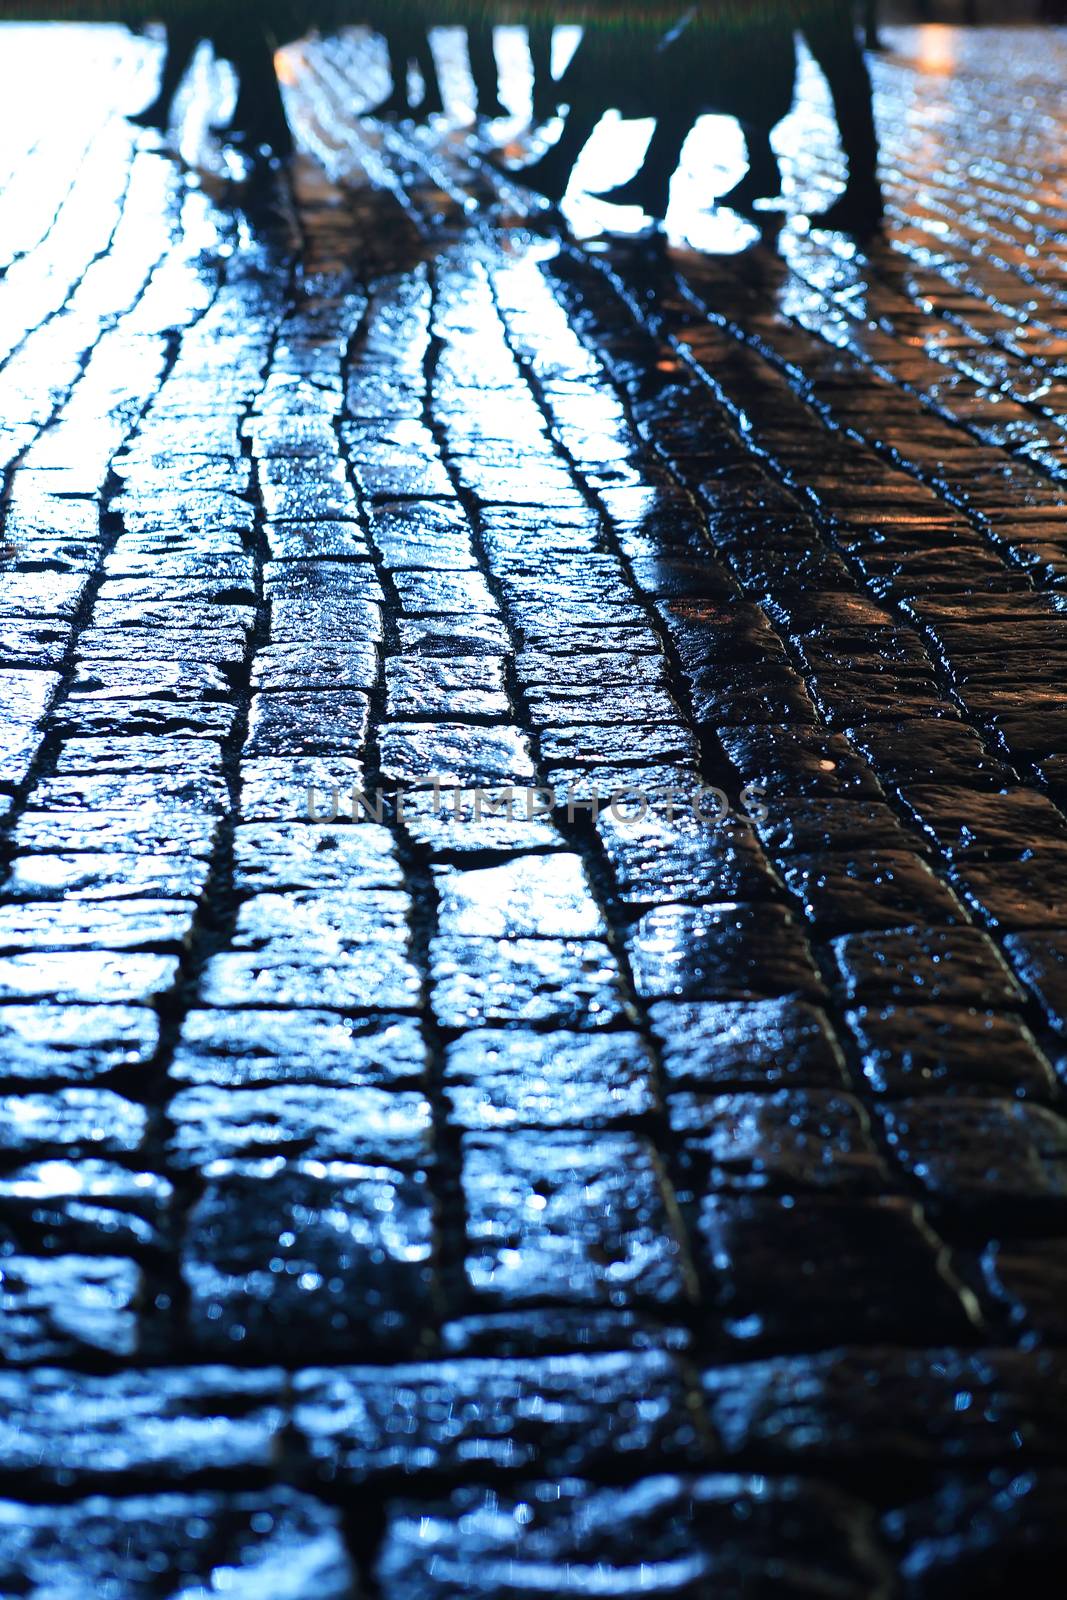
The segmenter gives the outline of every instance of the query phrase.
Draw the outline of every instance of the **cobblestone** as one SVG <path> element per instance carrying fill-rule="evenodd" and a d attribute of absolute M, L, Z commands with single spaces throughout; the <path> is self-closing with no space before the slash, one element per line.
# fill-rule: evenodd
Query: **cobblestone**
<path fill-rule="evenodd" d="M 6 34 L 2 94 L 12 176 L 0 188 L 0 1123 L 0 1589 L 5 1594 L 238 1594 L 428 1600 L 535 1594 L 816 1595 L 885 1600 L 1062 1589 L 1067 1239 L 1067 652 L 1061 34 L 893 30 L 874 68 L 888 206 L 886 235 L 863 246 L 793 221 L 756 233 L 686 201 L 698 172 L 722 167 L 722 123 L 697 126 L 663 240 L 611 232 L 600 202 L 572 192 L 563 226 L 486 158 L 495 130 L 360 118 L 376 50 L 361 28 L 290 45 L 281 58 L 299 153 L 289 170 L 245 187 L 206 132 L 221 82 L 199 64 L 180 113 L 178 161 L 119 114 L 147 96 L 159 47 L 114 27 Z M 841 169 L 824 85 L 805 59 L 798 105 L 778 133 L 791 206 L 829 197 Z M 525 95 L 511 31 L 498 35 L 504 97 Z M 449 107 L 464 76 L 445 33 L 437 38 Z"/>
<path fill-rule="evenodd" d="M 325 1600 L 339 1600 L 353 1593 L 354 1573 L 345 1547 L 338 1514 L 310 1497 L 274 1488 L 265 1494 L 164 1494 L 110 1500 L 99 1496 L 71 1505 L 27 1508 L 9 1501 L 0 1503 L 0 1525 L 4 1551 L 0 1575 L 12 1591 L 32 1592 L 26 1585 L 47 1586 L 57 1592 L 79 1586 L 123 1583 L 129 1594 L 150 1594 L 162 1566 L 190 1584 L 208 1589 L 217 1582 L 251 1584 L 280 1595 L 297 1578 Z"/>
<path fill-rule="evenodd" d="M 729 1475 L 693 1479 L 662 1476 L 618 1491 L 568 1482 L 561 1497 L 535 1498 L 528 1515 L 523 1501 L 460 1493 L 427 1513 L 410 1501 L 397 1502 L 388 1525 L 378 1569 L 383 1594 L 397 1598 L 431 1595 L 435 1598 L 498 1594 L 517 1567 L 537 1586 L 573 1596 L 584 1591 L 584 1568 L 595 1559 L 604 1581 L 624 1593 L 637 1582 L 665 1594 L 685 1581 L 694 1594 L 707 1582 L 742 1588 L 757 1582 L 766 1559 L 789 1569 L 791 1581 L 816 1589 L 829 1583 L 842 1595 L 856 1598 L 878 1592 L 884 1575 L 863 1505 L 828 1487 L 750 1479 Z"/>
<path fill-rule="evenodd" d="M 561 1476 L 585 1475 L 653 1453 L 666 1465 L 701 1460 L 712 1449 L 695 1391 L 676 1359 L 658 1353 L 552 1357 L 537 1361 L 487 1361 L 443 1362 L 397 1368 L 339 1368 L 301 1371 L 294 1384 L 294 1422 L 320 1477 L 362 1482 L 369 1478 L 394 1477 L 398 1483 L 414 1471 L 433 1476 L 490 1470 L 516 1475 L 536 1471 Z"/>

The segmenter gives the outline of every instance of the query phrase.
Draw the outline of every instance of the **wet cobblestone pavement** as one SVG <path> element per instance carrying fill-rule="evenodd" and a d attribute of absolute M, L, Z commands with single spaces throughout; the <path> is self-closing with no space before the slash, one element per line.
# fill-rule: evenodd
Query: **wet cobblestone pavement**
<path fill-rule="evenodd" d="M 303 150 L 288 189 L 245 211 L 203 141 L 216 87 L 203 71 L 185 107 L 182 168 L 120 118 L 151 93 L 155 47 L 117 31 L 4 32 L 0 439 L 6 476 L 0 585 L 0 780 L 9 849 L 0 918 L 1 1593 L 5 1596 L 523 1597 L 581 1595 L 866 1597 L 1062 1593 L 1067 1477 L 1067 712 L 1067 509 L 1062 36 L 900 32 L 876 70 L 891 229 L 869 252 L 797 224 L 761 245 L 692 197 L 727 141 L 708 123 L 677 186 L 676 249 L 596 236 L 596 202 L 576 198 L 569 236 L 485 161 L 490 131 L 358 122 L 374 52 L 358 33 L 287 52 L 290 108 Z M 837 156 L 812 74 L 782 138 L 793 199 L 834 188 Z M 434 797 L 433 780 L 520 794 L 514 816 Z M 352 788 L 402 790 L 378 820 L 350 821 Z M 589 799 L 620 789 L 682 793 L 599 809 Z M 724 817 L 688 803 L 701 781 L 728 797 Z M 504 80 L 521 111 L 521 63 Z"/>

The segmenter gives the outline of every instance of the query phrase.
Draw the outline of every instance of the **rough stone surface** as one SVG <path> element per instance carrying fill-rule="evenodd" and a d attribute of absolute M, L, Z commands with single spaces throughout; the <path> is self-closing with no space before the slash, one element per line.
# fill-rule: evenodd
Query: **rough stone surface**
<path fill-rule="evenodd" d="M 648 1142 L 623 1135 L 604 1135 L 584 1149 L 570 1135 L 548 1133 L 507 1140 L 501 1136 L 467 1135 L 464 1141 L 463 1182 L 469 1220 L 466 1272 L 472 1291 L 486 1301 L 506 1303 L 565 1300 L 596 1305 L 675 1304 L 692 1294 L 691 1271 L 659 1163 Z"/>
<path fill-rule="evenodd" d="M 188 1289 L 190 1333 L 201 1351 L 232 1354 L 238 1347 L 262 1357 L 284 1355 L 298 1360 L 309 1344 L 335 1356 L 369 1349 L 417 1348 L 423 1338 L 432 1287 L 433 1217 L 425 1176 L 348 1162 L 274 1159 L 212 1162 L 206 1170 L 206 1186 L 189 1219 L 183 1253 L 183 1270 Z"/>
<path fill-rule="evenodd" d="M 77 22 L 5 29 L 0 124 L 0 1593 L 30 1600 L 939 1600 L 1061 1595 L 1067 1470 L 1067 672 L 1062 87 L 1067 43 L 1058 31 L 885 27 L 889 48 L 870 54 L 887 208 L 883 233 L 861 240 L 796 219 L 820 212 L 843 176 L 827 82 L 803 52 L 794 111 L 776 129 L 786 213 L 757 213 L 758 230 L 715 196 L 735 157 L 720 120 L 695 122 L 662 236 L 591 193 L 625 179 L 641 156 L 635 113 L 595 132 L 559 213 L 505 166 L 538 149 L 521 17 L 472 45 L 476 78 L 494 49 L 508 120 L 472 81 L 461 26 L 433 30 L 444 112 L 411 120 L 366 116 L 390 91 L 383 43 L 354 15 L 299 42 L 277 40 L 297 156 L 270 169 L 227 134 L 230 70 L 216 70 L 204 48 L 161 135 L 125 118 L 155 92 L 162 40 Z"/>
<path fill-rule="evenodd" d="M 460 1492 L 442 1506 L 401 1501 L 392 1509 L 377 1570 L 383 1594 L 403 1600 L 426 1596 L 441 1600 L 505 1594 L 514 1574 L 522 1573 L 529 1592 L 577 1596 L 588 1592 L 587 1573 L 592 1564 L 608 1593 L 626 1594 L 639 1585 L 650 1595 L 699 1594 L 700 1588 L 771 1595 L 765 1571 L 785 1571 L 796 1594 L 832 1591 L 853 1600 L 881 1591 L 886 1572 L 873 1534 L 873 1519 L 862 1503 L 827 1487 L 725 1475 L 692 1479 L 663 1475 L 620 1489 L 590 1490 L 589 1486 L 569 1481 L 557 1495 L 524 1499 Z"/>
<path fill-rule="evenodd" d="M 1066 1419 L 1063 1401 L 1063 1366 L 1060 1354 L 994 1350 L 972 1353 L 947 1347 L 921 1350 L 869 1349 L 852 1346 L 814 1355 L 770 1358 L 742 1368 L 714 1367 L 704 1377 L 713 1425 L 727 1453 L 745 1453 L 801 1472 L 816 1459 L 845 1461 L 853 1472 L 877 1459 L 957 1465 L 995 1463 L 1007 1454 L 1018 1464 L 1060 1456 Z"/>
<path fill-rule="evenodd" d="M 160 1575 L 164 1572 L 188 1593 L 223 1590 L 336 1600 L 351 1600 L 355 1576 L 336 1511 L 309 1497 L 282 1487 L 246 1494 L 163 1494 L 108 1498 L 100 1496 L 66 1505 L 24 1505 L 8 1499 L 0 1503 L 0 1580 L 11 1593 L 29 1595 L 120 1592 L 131 1597 L 158 1595 Z"/>
<path fill-rule="evenodd" d="M 345 1367 L 302 1372 L 296 1379 L 294 1421 L 309 1456 L 322 1475 L 358 1481 L 380 1476 L 405 1477 L 414 1471 L 435 1475 L 475 1465 L 479 1470 L 520 1474 L 533 1470 L 561 1476 L 585 1475 L 614 1465 L 628 1472 L 651 1450 L 665 1463 L 698 1459 L 710 1449 L 701 1412 L 680 1365 L 664 1353 L 616 1354 L 523 1361 L 474 1360 L 385 1369 Z"/>
<path fill-rule="evenodd" d="M 589 1034 L 486 1029 L 461 1036 L 446 1051 L 445 1092 L 454 1122 L 466 1129 L 479 1132 L 525 1126 L 590 1128 L 606 1126 L 655 1113 L 659 1108 L 652 1060 L 645 1044 L 634 1034 L 615 1032 Z"/>
<path fill-rule="evenodd" d="M 104 1485 L 142 1480 L 173 1482 L 210 1472 L 232 1479 L 272 1466 L 284 1413 L 280 1405 L 283 1375 L 279 1369 L 242 1370 L 223 1366 L 199 1366 L 167 1370 L 134 1370 L 115 1376 L 79 1376 L 55 1367 L 41 1367 L 32 1373 L 11 1373 L 0 1377 L 4 1473 L 14 1481 L 31 1479 L 57 1485 Z"/>

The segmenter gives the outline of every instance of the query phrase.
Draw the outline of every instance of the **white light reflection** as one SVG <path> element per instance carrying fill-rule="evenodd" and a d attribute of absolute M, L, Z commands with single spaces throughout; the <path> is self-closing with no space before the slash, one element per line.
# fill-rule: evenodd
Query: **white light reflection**
<path fill-rule="evenodd" d="M 738 124 L 731 118 L 710 115 L 699 118 L 683 149 L 681 162 L 672 182 L 670 207 L 661 228 L 667 242 L 717 254 L 737 254 L 751 247 L 761 234 L 758 226 L 730 209 L 715 205 L 716 197 L 731 189 L 746 168 L 744 142 Z M 603 234 L 638 236 L 652 232 L 654 223 L 638 206 L 614 205 L 599 195 L 638 172 L 654 125 L 652 119 L 625 119 L 611 110 L 600 121 L 576 165 L 562 209 L 571 231 L 578 239 L 591 240 Z"/>

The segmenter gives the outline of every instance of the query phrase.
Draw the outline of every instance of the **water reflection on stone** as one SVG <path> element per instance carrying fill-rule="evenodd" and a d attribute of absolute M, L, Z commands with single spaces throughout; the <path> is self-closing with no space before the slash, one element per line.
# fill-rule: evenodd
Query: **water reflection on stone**
<path fill-rule="evenodd" d="M 1062 1547 L 1067 891 L 1061 208 L 1063 38 L 1050 32 L 896 29 L 872 61 L 887 219 L 824 212 L 863 179 L 863 149 L 825 39 L 806 10 L 794 105 L 770 132 L 781 192 L 745 193 L 759 129 L 726 62 L 698 85 L 698 50 L 678 70 L 679 170 L 641 173 L 656 74 L 590 71 L 605 38 L 517 14 L 492 32 L 449 15 L 429 34 L 401 9 L 309 37 L 280 22 L 278 58 L 221 12 L 193 19 L 216 53 L 158 35 L 115 26 L 5 26 L 0 61 L 0 543 L 0 809 L 6 834 L 0 948 L 0 1592 L 15 1594 L 356 1596 L 807 1595 L 1044 1594 Z M 550 210 L 521 171 L 552 149 L 564 194 Z"/>

